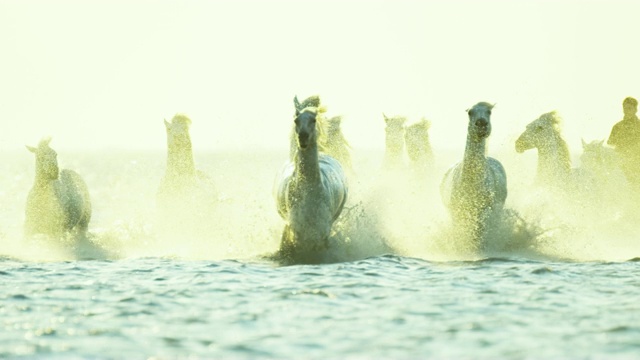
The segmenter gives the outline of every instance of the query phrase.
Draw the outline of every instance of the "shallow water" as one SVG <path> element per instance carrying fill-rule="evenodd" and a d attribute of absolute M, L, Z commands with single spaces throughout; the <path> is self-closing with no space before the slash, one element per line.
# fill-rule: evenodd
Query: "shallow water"
<path fill-rule="evenodd" d="M 195 154 L 198 167 L 210 176 L 216 187 L 217 204 L 200 230 L 161 228 L 155 209 L 155 195 L 165 163 L 162 153 L 59 154 L 60 166 L 73 168 L 83 175 L 91 191 L 94 209 L 89 242 L 80 246 L 40 239 L 29 242 L 22 239 L 23 204 L 33 180 L 33 159 L 26 151 L 5 157 L 0 185 L 0 257 L 0 327 L 0 357 L 49 358 L 363 358 L 631 358 L 640 355 L 640 266 L 640 241 L 637 212 L 633 206 L 610 207 L 585 205 L 531 191 L 527 169 L 532 166 L 531 158 L 501 157 L 509 175 L 510 221 L 493 236 L 490 246 L 480 252 L 458 238 L 438 197 L 437 184 L 450 159 L 441 159 L 432 177 L 420 189 L 403 177 L 379 178 L 368 175 L 377 172 L 381 155 L 374 152 L 355 160 L 357 176 L 351 185 L 351 197 L 333 240 L 342 245 L 329 264 L 285 266 L 264 256 L 276 252 L 283 223 L 276 212 L 271 193 L 273 178 L 287 154 Z"/>

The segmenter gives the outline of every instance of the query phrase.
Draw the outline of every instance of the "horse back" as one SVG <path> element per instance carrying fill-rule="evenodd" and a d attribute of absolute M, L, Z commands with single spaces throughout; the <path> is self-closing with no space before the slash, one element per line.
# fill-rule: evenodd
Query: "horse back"
<path fill-rule="evenodd" d="M 339 161 L 329 155 L 321 154 L 320 153 L 319 160 L 320 171 L 323 185 L 329 194 L 332 209 L 334 214 L 333 221 L 337 219 L 341 212 L 347 199 L 348 193 L 348 185 L 345 173 Z"/>
<path fill-rule="evenodd" d="M 487 180 L 491 188 L 495 194 L 494 201 L 504 206 L 507 196 L 507 177 L 506 172 L 502 164 L 496 159 L 491 157 L 487 157 Z"/>
<path fill-rule="evenodd" d="M 62 207 L 67 215 L 66 228 L 70 229 L 78 225 L 86 229 L 91 216 L 92 211 L 90 197 L 88 187 L 80 175 L 73 170 L 63 169 L 60 173 L 59 181 L 60 191 L 59 195 Z"/>

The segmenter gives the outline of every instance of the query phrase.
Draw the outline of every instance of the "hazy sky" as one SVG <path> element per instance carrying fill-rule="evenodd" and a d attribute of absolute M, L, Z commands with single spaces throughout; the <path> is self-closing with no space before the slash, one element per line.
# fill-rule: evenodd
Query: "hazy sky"
<path fill-rule="evenodd" d="M 490 149 L 509 147 L 528 122 L 556 108 L 565 119 L 565 134 L 573 151 L 578 151 L 581 135 L 588 140 L 607 137 L 612 125 L 622 117 L 621 102 L 625 96 L 640 97 L 640 1 L 401 1 L 397 0 L 379 1 L 184 1 L 54 1 L 0 0 L 0 107 L 4 125 L 0 138 L 0 149 L 8 150 L 36 143 L 44 134 L 54 136 L 54 148 L 89 149 L 122 148 L 164 150 L 166 143 L 162 120 L 182 111 L 193 119 L 192 135 L 195 150 L 286 148 L 293 110 L 292 97 L 321 94 L 330 114 L 344 114 L 344 132 L 355 148 L 383 147 L 384 131 L 382 115 L 406 114 L 412 121 L 424 116 L 433 121 L 431 133 L 434 149 L 464 147 L 467 119 L 464 110 L 481 100 L 497 103 L 492 120 L 494 131 Z"/>

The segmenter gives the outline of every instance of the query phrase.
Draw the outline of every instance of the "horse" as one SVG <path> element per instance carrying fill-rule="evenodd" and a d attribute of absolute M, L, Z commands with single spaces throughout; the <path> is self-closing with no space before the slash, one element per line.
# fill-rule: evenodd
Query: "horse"
<path fill-rule="evenodd" d="M 329 119 L 325 116 L 326 108 L 321 105 L 321 101 L 319 95 L 313 95 L 300 102 L 295 96 L 294 101 L 294 106 L 297 112 L 309 107 L 313 107 L 317 109 L 317 113 L 316 120 L 318 124 L 318 145 L 319 151 L 327 154 L 340 162 L 347 172 L 353 173 L 351 154 L 351 147 L 344 135 L 341 128 L 342 116 L 335 116 Z M 290 160 L 293 161 L 298 148 L 297 145 L 297 136 L 294 123 L 290 133 Z"/>
<path fill-rule="evenodd" d="M 568 182 L 572 175 L 570 154 L 568 146 L 562 135 L 561 130 L 562 119 L 556 111 L 552 111 L 541 115 L 541 116 L 527 125 L 525 130 L 518 138 L 515 143 L 515 148 L 518 153 L 522 153 L 529 149 L 538 148 L 538 158 L 536 178 L 535 183 L 544 188 L 555 190 L 565 190 Z"/>
<path fill-rule="evenodd" d="M 38 147 L 26 146 L 29 151 L 35 154 L 36 162 L 35 181 L 28 195 L 25 211 L 25 219 L 24 230 L 27 237 L 40 234 L 58 239 L 68 235 L 78 236 L 79 240 L 86 237 L 92 213 L 92 209 L 89 191 L 87 185 L 79 174 L 73 170 L 65 169 L 59 170 L 56 151 L 49 146 L 52 138 L 45 138 L 39 142 Z"/>
<path fill-rule="evenodd" d="M 383 116 L 385 123 L 385 151 L 383 163 L 383 169 L 388 170 L 396 170 L 404 166 L 403 158 L 405 137 L 405 124 L 407 120 L 406 117 L 400 116 L 387 117 L 384 113 Z"/>
<path fill-rule="evenodd" d="M 341 116 L 335 116 L 330 118 L 329 118 L 326 124 L 326 153 L 338 161 L 348 173 L 353 174 L 353 170 L 351 156 L 351 147 L 349 143 L 342 132 L 341 126 L 342 118 Z"/>
<path fill-rule="evenodd" d="M 466 145 L 462 161 L 455 164 L 447 170 L 441 182 L 440 189 L 443 202 L 450 212 L 455 226 L 471 236 L 475 240 L 482 240 L 491 224 L 501 216 L 507 194 L 507 181 L 505 169 L 499 161 L 491 157 L 486 157 L 486 140 L 490 136 L 492 128 L 490 120 L 491 111 L 494 106 L 486 102 L 479 102 L 467 111 L 469 120 Z"/>
<path fill-rule="evenodd" d="M 167 156 L 166 169 L 157 193 L 157 201 L 163 224 L 176 224 L 189 229 L 196 227 L 215 203 L 215 196 L 213 184 L 208 176 L 196 168 L 193 154 L 192 143 L 189 131 L 192 121 L 186 114 L 178 113 L 172 118 L 171 122 L 164 120 L 167 138 Z"/>
<path fill-rule="evenodd" d="M 614 204 L 623 202 L 627 199 L 630 192 L 630 187 L 621 165 L 621 161 L 617 152 L 612 148 L 604 145 L 604 140 L 594 140 L 590 142 L 581 139 L 583 151 L 580 157 L 581 169 L 584 174 L 588 175 L 594 185 L 590 192 L 597 192 L 598 200 Z"/>
<path fill-rule="evenodd" d="M 333 158 L 319 151 L 318 141 L 320 125 L 317 120 L 319 110 L 315 107 L 309 107 L 299 110 L 297 98 L 293 101 L 296 105 L 295 128 L 297 148 L 294 160 L 287 163 L 276 178 L 274 190 L 278 213 L 286 223 L 282 235 L 279 254 L 290 260 L 306 263 L 317 263 L 322 261 L 322 256 L 329 248 L 329 238 L 333 224 L 340 215 L 347 199 L 348 189 L 346 177 L 341 164 Z"/>
<path fill-rule="evenodd" d="M 420 121 L 407 126 L 405 132 L 405 141 L 407 153 L 410 161 L 410 169 L 422 179 L 433 167 L 434 163 L 434 157 L 429 137 L 429 130 L 432 123 L 424 118 L 423 117 Z"/>

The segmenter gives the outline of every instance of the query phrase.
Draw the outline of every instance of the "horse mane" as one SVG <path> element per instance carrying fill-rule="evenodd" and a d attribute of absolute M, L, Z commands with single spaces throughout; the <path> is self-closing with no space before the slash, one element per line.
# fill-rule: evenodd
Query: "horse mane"
<path fill-rule="evenodd" d="M 385 121 L 387 127 L 391 127 L 398 126 L 403 127 L 404 125 L 407 121 L 407 117 L 405 116 L 397 116 L 399 115 L 388 117 L 383 114 Z"/>
<path fill-rule="evenodd" d="M 425 118 L 423 116 L 420 121 L 407 125 L 406 129 L 409 130 L 409 129 L 424 130 L 429 130 L 431 126 L 431 122 Z"/>
<path fill-rule="evenodd" d="M 484 107 L 489 108 L 487 109 L 492 110 L 495 105 L 487 102 L 479 102 L 472 107 L 466 110 L 466 112 L 468 112 L 475 108 Z"/>
<path fill-rule="evenodd" d="M 546 113 L 542 114 L 539 118 L 538 120 L 551 126 L 555 127 L 558 131 L 559 132 L 561 132 L 561 127 L 563 123 L 563 119 L 562 118 L 556 110 Z"/>
<path fill-rule="evenodd" d="M 313 107 L 318 109 L 321 105 L 320 104 L 320 99 L 319 95 L 312 95 L 307 98 L 301 102 L 298 102 L 297 97 L 295 98 L 294 102 L 297 112 L 301 113 L 305 108 Z"/>
<path fill-rule="evenodd" d="M 48 136 L 43 138 L 39 141 L 39 142 L 37 147 L 41 149 L 49 146 L 50 143 L 52 139 L 50 136 Z"/>
<path fill-rule="evenodd" d="M 171 123 L 172 125 L 179 124 L 184 126 L 189 127 L 192 123 L 191 119 L 185 114 L 183 113 L 177 113 L 172 119 Z"/>

